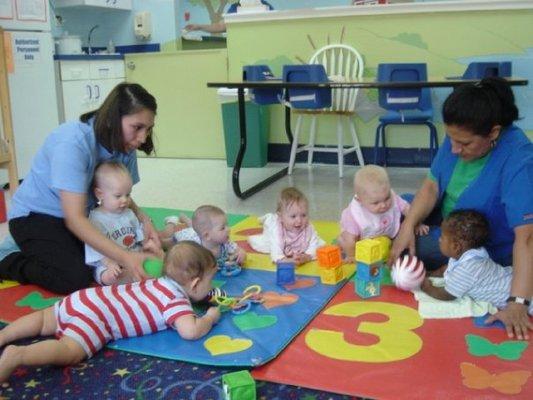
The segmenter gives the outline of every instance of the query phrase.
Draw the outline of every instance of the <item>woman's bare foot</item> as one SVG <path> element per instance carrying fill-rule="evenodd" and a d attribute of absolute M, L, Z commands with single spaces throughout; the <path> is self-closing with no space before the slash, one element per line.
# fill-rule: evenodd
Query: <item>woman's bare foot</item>
<path fill-rule="evenodd" d="M 18 346 L 10 345 L 5 348 L 0 358 L 0 383 L 7 381 L 11 374 L 17 367 L 21 365 L 21 361 L 22 353 L 23 349 Z"/>

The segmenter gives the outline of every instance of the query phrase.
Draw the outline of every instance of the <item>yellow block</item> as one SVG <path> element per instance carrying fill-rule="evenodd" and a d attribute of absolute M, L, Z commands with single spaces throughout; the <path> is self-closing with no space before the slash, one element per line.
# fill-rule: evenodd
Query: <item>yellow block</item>
<path fill-rule="evenodd" d="M 381 259 L 386 262 L 389 256 L 392 244 L 392 242 L 390 238 L 386 236 L 379 236 L 372 239 L 379 241 L 380 245 Z"/>
<path fill-rule="evenodd" d="M 365 239 L 356 242 L 355 249 L 355 256 L 356 260 L 368 264 L 373 264 L 377 262 L 382 260 L 382 245 L 380 241 L 375 239 Z"/>
<path fill-rule="evenodd" d="M 332 284 L 332 285 L 336 284 L 341 281 L 344 277 L 342 265 L 337 267 L 333 268 L 321 268 L 320 271 L 321 282 L 324 284 Z"/>

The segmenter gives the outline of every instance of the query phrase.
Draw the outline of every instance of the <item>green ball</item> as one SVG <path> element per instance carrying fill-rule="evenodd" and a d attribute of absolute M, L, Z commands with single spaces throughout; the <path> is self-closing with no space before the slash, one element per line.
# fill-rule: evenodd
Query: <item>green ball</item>
<path fill-rule="evenodd" d="M 163 272 L 163 261 L 159 259 L 146 259 L 143 264 L 144 269 L 146 273 L 150 276 L 154 278 L 158 278 L 162 276 Z"/>

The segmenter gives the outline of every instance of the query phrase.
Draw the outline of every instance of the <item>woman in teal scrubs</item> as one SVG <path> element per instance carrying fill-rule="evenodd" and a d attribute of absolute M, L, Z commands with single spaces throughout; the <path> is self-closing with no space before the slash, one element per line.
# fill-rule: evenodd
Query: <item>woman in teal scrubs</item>
<path fill-rule="evenodd" d="M 510 337 L 515 335 L 519 339 L 529 339 L 528 331 L 533 326 L 527 314 L 527 304 L 531 301 L 533 290 L 533 145 L 521 129 L 512 123 L 519 118 L 511 87 L 501 78 L 487 78 L 476 84 L 466 84 L 459 87 L 447 98 L 443 106 L 443 115 L 447 136 L 431 166 L 431 170 L 414 199 L 409 212 L 393 245 L 390 262 L 394 261 L 407 248 L 412 255 L 417 254 L 424 262 L 428 270 L 435 270 L 447 264 L 447 260 L 440 252 L 438 243 L 439 235 L 438 226 L 441 219 L 456 209 L 474 209 L 483 213 L 490 222 L 490 241 L 486 247 L 492 259 L 503 265 L 512 265 L 514 269 L 511 291 L 507 307 L 488 319 L 487 324 L 497 319 L 504 323 Z M 429 235 L 415 239 L 414 227 L 424 221 L 433 225 Z"/>

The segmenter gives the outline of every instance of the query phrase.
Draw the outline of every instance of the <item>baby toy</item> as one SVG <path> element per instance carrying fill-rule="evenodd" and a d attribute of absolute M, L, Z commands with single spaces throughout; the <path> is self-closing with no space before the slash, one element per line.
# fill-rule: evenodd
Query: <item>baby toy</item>
<path fill-rule="evenodd" d="M 276 278 L 277 284 L 281 286 L 294 284 L 296 280 L 295 275 L 295 262 L 277 262 L 276 265 L 277 269 L 276 270 Z"/>
<path fill-rule="evenodd" d="M 255 382 L 248 370 L 238 371 L 222 375 L 222 381 L 224 396 L 224 400 L 256 400 L 256 387 Z"/>
<path fill-rule="evenodd" d="M 145 271 L 150 277 L 154 278 L 158 278 L 162 276 L 163 270 L 163 260 L 157 259 L 149 259 L 151 258 L 144 260 L 143 267 Z"/>
<path fill-rule="evenodd" d="M 383 271 L 383 264 L 390 249 L 391 242 L 389 238 L 379 237 L 380 238 L 366 239 L 357 241 L 355 247 L 356 273 L 354 276 L 354 285 L 356 293 L 362 298 L 367 298 L 381 295 L 381 282 Z"/>
<path fill-rule="evenodd" d="M 219 271 L 222 276 L 229 277 L 239 275 L 242 270 L 242 269 L 236 262 L 232 261 L 228 261 L 226 262 L 220 266 Z"/>
<path fill-rule="evenodd" d="M 425 277 L 425 271 L 423 262 L 416 257 L 407 255 L 398 259 L 397 259 L 391 270 L 391 277 L 397 288 L 407 291 L 419 288 Z"/>
<path fill-rule="evenodd" d="M 246 312 L 251 308 L 252 304 L 259 304 L 263 302 L 261 295 L 261 287 L 258 285 L 252 285 L 243 290 L 242 297 L 233 297 L 227 296 L 225 292 L 218 288 L 213 289 L 211 297 L 209 301 L 220 306 L 220 311 L 222 312 L 230 310 L 235 314 L 241 314 Z"/>
<path fill-rule="evenodd" d="M 324 284 L 336 284 L 344 279 L 342 264 L 341 247 L 334 245 L 326 245 L 317 249 L 317 256 L 321 281 Z"/>

